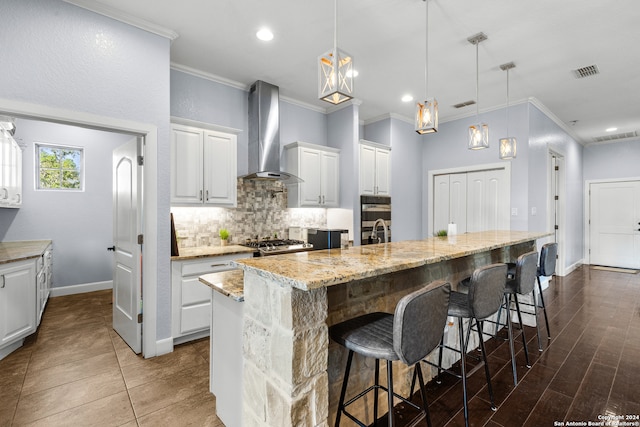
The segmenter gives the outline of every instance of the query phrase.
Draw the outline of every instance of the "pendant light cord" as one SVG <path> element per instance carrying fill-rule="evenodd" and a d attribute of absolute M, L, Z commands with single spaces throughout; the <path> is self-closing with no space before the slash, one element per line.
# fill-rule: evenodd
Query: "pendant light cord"
<path fill-rule="evenodd" d="M 338 51 L 337 50 L 337 0 L 334 0 L 334 52 Z"/>
<path fill-rule="evenodd" d="M 429 0 L 425 0 L 426 17 L 425 22 L 426 23 L 425 36 L 425 100 L 427 99 L 429 94 L 428 87 L 428 54 L 429 46 L 428 29 L 429 23 L 428 4 Z"/>
<path fill-rule="evenodd" d="M 509 134 L 509 69 L 507 69 L 507 86 L 506 90 L 507 94 L 507 102 L 506 115 L 507 121 L 506 125 L 507 133 L 507 139 L 510 135 Z"/>
<path fill-rule="evenodd" d="M 479 42 L 480 41 L 476 42 L 476 113 L 477 119 L 479 122 L 479 63 L 478 56 Z"/>

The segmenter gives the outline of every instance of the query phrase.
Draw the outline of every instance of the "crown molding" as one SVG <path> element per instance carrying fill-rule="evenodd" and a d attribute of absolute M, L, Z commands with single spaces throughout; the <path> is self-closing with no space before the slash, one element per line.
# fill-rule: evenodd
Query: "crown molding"
<path fill-rule="evenodd" d="M 302 101 L 285 96 L 280 95 L 280 99 L 281 101 L 307 109 L 318 112 L 323 114 L 327 114 L 327 109 L 319 106 L 315 105 Z"/>
<path fill-rule="evenodd" d="M 179 34 L 175 31 L 126 13 L 118 9 L 90 0 L 62 0 L 68 3 L 113 19 L 163 37 L 168 39 L 172 42 L 179 37 Z"/>
<path fill-rule="evenodd" d="M 376 123 L 376 122 L 388 119 L 395 119 L 412 125 L 414 124 L 413 120 L 403 115 L 395 113 L 386 113 L 381 115 L 380 115 L 370 119 L 364 120 L 363 123 L 365 125 Z"/>
<path fill-rule="evenodd" d="M 180 64 L 179 63 L 171 62 L 169 67 L 174 70 L 182 72 L 204 79 L 208 80 L 228 86 L 245 91 L 249 90 L 250 86 L 240 82 L 223 77 L 210 73 L 205 72 L 197 69 Z"/>
<path fill-rule="evenodd" d="M 588 142 L 579 137 L 572 129 L 563 122 L 541 102 L 537 98 L 533 97 L 529 97 L 527 101 L 537 108 L 551 120 L 581 145 L 585 146 Z"/>

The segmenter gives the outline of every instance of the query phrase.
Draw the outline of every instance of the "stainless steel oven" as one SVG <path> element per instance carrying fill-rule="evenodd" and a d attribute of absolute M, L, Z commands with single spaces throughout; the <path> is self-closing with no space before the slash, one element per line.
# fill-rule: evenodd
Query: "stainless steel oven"
<path fill-rule="evenodd" d="M 257 249 L 258 250 L 254 253 L 254 257 L 275 255 L 298 252 L 314 250 L 313 245 L 300 240 L 288 239 L 266 239 L 262 240 L 249 240 L 240 245 Z"/>

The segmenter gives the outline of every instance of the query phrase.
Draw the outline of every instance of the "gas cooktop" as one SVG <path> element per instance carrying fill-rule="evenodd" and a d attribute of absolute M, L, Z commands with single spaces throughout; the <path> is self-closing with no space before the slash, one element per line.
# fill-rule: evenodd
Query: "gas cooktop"
<path fill-rule="evenodd" d="M 258 249 L 259 253 L 258 254 L 259 256 L 279 254 L 313 250 L 313 245 L 300 240 L 288 239 L 267 239 L 263 240 L 248 240 L 240 245 Z"/>

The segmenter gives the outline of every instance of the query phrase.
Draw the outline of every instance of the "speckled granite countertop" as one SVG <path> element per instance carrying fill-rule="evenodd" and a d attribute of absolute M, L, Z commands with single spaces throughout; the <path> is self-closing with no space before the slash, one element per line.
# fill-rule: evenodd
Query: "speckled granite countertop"
<path fill-rule="evenodd" d="M 1 264 L 24 260 L 41 256 L 47 248 L 52 242 L 51 240 L 38 240 L 34 241 L 26 241 L 4 242 L 0 242 L 0 264 Z"/>
<path fill-rule="evenodd" d="M 434 237 L 416 241 L 406 241 L 351 247 L 347 249 L 335 249 L 304 252 L 266 257 L 253 258 L 231 261 L 231 264 L 248 272 L 254 272 L 263 277 L 304 290 L 309 290 L 338 284 L 403 270 L 517 244 L 549 236 L 552 233 L 542 232 L 510 231 L 489 231 L 485 232 L 469 233 L 451 237 Z"/>
<path fill-rule="evenodd" d="M 199 277 L 199 281 L 224 295 L 229 297 L 239 302 L 244 301 L 244 272 L 238 269 L 228 271 L 206 274 Z"/>
<path fill-rule="evenodd" d="M 180 255 L 171 257 L 171 261 L 180 260 L 197 259 L 197 258 L 246 253 L 249 257 L 256 249 L 238 245 L 229 245 L 227 246 L 208 246 L 188 248 L 180 248 L 179 251 Z"/>

